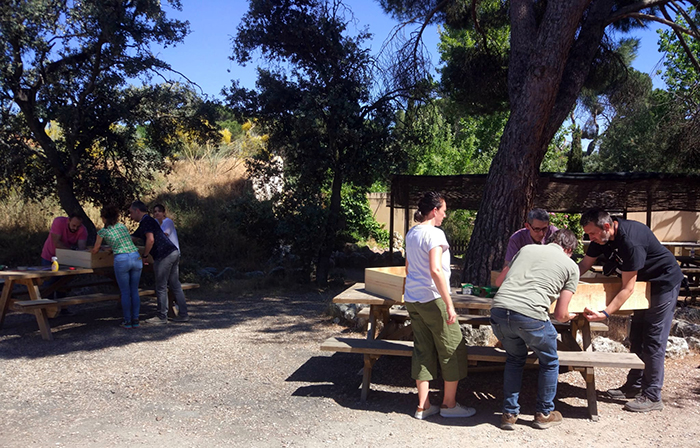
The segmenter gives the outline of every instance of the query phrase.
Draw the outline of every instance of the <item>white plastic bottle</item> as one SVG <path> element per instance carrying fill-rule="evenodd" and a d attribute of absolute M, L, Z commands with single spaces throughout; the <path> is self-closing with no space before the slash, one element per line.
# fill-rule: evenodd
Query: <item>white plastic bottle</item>
<path fill-rule="evenodd" d="M 51 270 L 54 271 L 58 271 L 59 269 L 59 265 L 57 257 L 53 256 L 52 259 Z"/>

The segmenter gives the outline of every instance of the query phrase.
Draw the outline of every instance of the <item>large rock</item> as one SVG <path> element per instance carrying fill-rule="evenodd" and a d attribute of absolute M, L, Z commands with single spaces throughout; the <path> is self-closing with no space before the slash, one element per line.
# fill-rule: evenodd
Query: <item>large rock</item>
<path fill-rule="evenodd" d="M 692 337 L 690 337 L 686 339 L 686 340 L 690 349 L 696 351 L 696 352 L 700 352 L 700 338 Z"/>
<path fill-rule="evenodd" d="M 490 326 L 481 326 L 478 328 L 473 328 L 471 324 L 466 324 L 461 326 L 462 333 L 464 337 L 465 341 L 467 345 L 484 346 L 490 345 L 491 341 L 494 336 L 492 330 Z"/>
<path fill-rule="evenodd" d="M 671 330 L 671 335 L 686 338 L 691 337 L 700 338 L 700 325 L 691 323 L 687 321 L 683 320 L 673 320 Z"/>
<path fill-rule="evenodd" d="M 605 337 L 600 336 L 593 339 L 591 343 L 593 350 L 597 352 L 602 352 L 625 353 L 630 351 L 621 343 Z"/>
<path fill-rule="evenodd" d="M 667 345 L 666 354 L 666 358 L 671 358 L 683 356 L 689 354 L 689 346 L 686 340 L 680 337 L 669 336 Z"/>

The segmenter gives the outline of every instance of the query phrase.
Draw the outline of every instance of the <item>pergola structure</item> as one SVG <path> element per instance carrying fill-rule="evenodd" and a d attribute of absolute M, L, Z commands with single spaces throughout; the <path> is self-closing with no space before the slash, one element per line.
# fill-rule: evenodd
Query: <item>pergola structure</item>
<path fill-rule="evenodd" d="M 626 216 L 627 212 L 646 212 L 648 226 L 651 226 L 651 213 L 657 211 L 700 211 L 700 175 L 691 175 L 652 173 L 541 173 L 536 190 L 534 206 L 553 212 L 580 213 L 588 208 L 601 207 L 611 212 L 621 213 Z M 396 175 L 392 177 L 390 200 L 390 225 L 391 247 L 393 247 L 394 217 L 394 208 L 405 209 L 405 233 L 409 232 L 409 208 L 415 206 L 425 191 L 438 191 L 443 193 L 451 209 L 478 210 L 481 203 L 482 195 L 487 177 L 486 173 L 476 175 L 424 176 Z"/>

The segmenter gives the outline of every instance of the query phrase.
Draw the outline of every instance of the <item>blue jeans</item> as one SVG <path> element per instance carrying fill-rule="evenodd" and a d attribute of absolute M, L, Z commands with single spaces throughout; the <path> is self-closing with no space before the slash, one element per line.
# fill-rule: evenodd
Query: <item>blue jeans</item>
<path fill-rule="evenodd" d="M 507 354 L 507 358 L 504 372 L 504 399 L 503 412 L 517 415 L 521 412 L 518 400 L 521 387 L 523 371 L 528 353 L 528 348 L 535 353 L 539 361 L 538 391 L 537 395 L 536 412 L 540 412 L 546 415 L 554 410 L 554 400 L 557 388 L 559 364 L 557 352 L 557 333 L 551 322 L 533 319 L 513 311 L 500 308 L 492 308 L 490 321 L 494 333 L 501 342 Z"/>
<path fill-rule="evenodd" d="M 132 253 L 118 254 L 114 255 L 114 269 L 115 275 L 121 294 L 121 301 L 124 320 L 128 322 L 139 319 L 140 303 L 140 298 L 138 289 L 143 265 L 140 254 L 137 251 Z"/>
<path fill-rule="evenodd" d="M 173 294 L 179 309 L 179 314 L 182 318 L 188 315 L 187 306 L 179 278 L 179 264 L 180 254 L 178 250 L 175 250 L 160 260 L 154 260 L 154 270 L 156 287 L 157 305 L 157 316 L 163 319 L 167 319 L 168 307 L 169 307 L 167 291 L 168 287 Z"/>

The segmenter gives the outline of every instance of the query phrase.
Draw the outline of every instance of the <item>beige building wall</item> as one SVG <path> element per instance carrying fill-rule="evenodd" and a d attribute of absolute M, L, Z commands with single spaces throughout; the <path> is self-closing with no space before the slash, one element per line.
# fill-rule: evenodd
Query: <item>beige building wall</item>
<path fill-rule="evenodd" d="M 389 205 L 390 197 L 390 193 L 370 193 L 368 196 L 374 218 L 381 224 L 383 224 L 386 230 L 390 229 L 390 209 Z M 405 221 L 406 211 L 403 209 L 394 209 L 394 231 L 399 233 L 405 237 Z M 413 220 L 413 216 L 416 210 L 412 208 L 409 211 L 409 228 L 416 224 Z"/>
<path fill-rule="evenodd" d="M 653 212 L 651 218 L 651 229 L 657 238 L 663 242 L 700 242 L 700 213 L 692 212 L 666 211 L 664 212 Z M 646 213 L 628 213 L 628 219 L 646 223 Z"/>
<path fill-rule="evenodd" d="M 700 242 L 700 213 L 690 212 L 667 211 L 652 213 L 652 222 L 651 229 L 659 240 L 663 242 Z M 371 209 L 376 220 L 388 230 L 390 225 L 389 193 L 372 193 L 368 195 Z M 404 235 L 405 223 L 405 210 L 397 208 L 394 212 L 394 230 Z M 628 219 L 646 223 L 646 213 L 628 213 Z M 413 217 L 415 209 L 409 209 L 409 227 L 414 226 Z"/>

